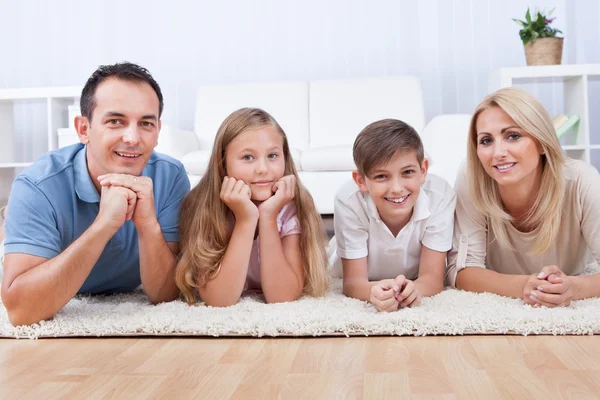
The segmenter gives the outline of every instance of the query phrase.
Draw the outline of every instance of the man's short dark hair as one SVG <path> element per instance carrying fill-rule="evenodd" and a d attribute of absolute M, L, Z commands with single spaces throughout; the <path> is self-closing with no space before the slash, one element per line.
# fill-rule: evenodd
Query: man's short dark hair
<path fill-rule="evenodd" d="M 399 151 L 415 151 L 418 163 L 421 165 L 424 159 L 424 150 L 422 142 L 416 130 L 406 123 L 402 121 L 394 119 L 384 119 L 370 124 L 362 130 L 355 140 L 353 148 L 353 157 L 358 171 L 362 176 L 366 176 L 373 168 L 387 163 Z"/>
<path fill-rule="evenodd" d="M 113 77 L 124 81 L 139 82 L 144 82 L 150 85 L 158 96 L 159 104 L 159 119 L 164 106 L 162 93 L 158 84 L 151 75 L 148 70 L 136 64 L 128 62 L 124 62 L 111 65 L 101 65 L 90 77 L 87 81 L 82 91 L 80 102 L 81 114 L 91 122 L 93 112 L 96 106 L 95 97 L 95 93 L 98 85 L 107 79 Z"/>

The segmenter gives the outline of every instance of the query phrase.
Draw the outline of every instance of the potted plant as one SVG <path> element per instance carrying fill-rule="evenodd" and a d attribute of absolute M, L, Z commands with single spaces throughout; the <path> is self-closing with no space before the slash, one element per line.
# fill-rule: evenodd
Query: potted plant
<path fill-rule="evenodd" d="M 528 7 L 525 17 L 525 21 L 517 19 L 512 19 L 522 27 L 519 34 L 524 46 L 527 65 L 552 65 L 561 63 L 564 38 L 556 37 L 557 33 L 562 33 L 560 30 L 550 27 L 555 18 L 549 18 L 554 10 L 550 10 L 546 15 L 544 11 L 535 11 L 533 18 Z"/>

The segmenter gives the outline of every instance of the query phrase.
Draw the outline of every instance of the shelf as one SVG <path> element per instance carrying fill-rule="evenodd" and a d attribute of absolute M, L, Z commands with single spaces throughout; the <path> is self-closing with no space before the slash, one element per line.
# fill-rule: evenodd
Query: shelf
<path fill-rule="evenodd" d="M 588 146 L 582 145 L 566 145 L 561 147 L 566 151 L 577 150 L 584 150 L 589 147 Z M 590 147 L 588 148 L 593 148 L 591 147 Z"/>
<path fill-rule="evenodd" d="M 29 166 L 33 164 L 32 162 L 15 162 L 1 163 L 0 161 L 0 168 L 24 168 Z"/>
<path fill-rule="evenodd" d="M 71 98 L 80 97 L 82 89 L 82 87 L 73 86 L 71 87 L 57 87 L 35 88 L 4 89 L 0 89 L 0 101 L 24 100 L 29 99 L 60 98 Z"/>
<path fill-rule="evenodd" d="M 495 72 L 504 79 L 525 79 L 548 78 L 563 78 L 576 77 L 586 75 L 596 75 L 600 76 L 600 64 L 574 64 L 572 65 L 559 65 L 537 66 L 532 66 L 505 68 L 501 69 Z"/>

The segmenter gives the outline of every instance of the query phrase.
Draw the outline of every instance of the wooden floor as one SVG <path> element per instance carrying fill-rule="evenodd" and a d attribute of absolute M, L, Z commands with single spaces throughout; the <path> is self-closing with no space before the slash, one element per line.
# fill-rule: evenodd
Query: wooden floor
<path fill-rule="evenodd" d="M 27 340 L 0 339 L 0 399 L 33 399 L 158 398 L 173 399 L 196 398 L 214 399 L 279 398 L 284 399 L 305 398 L 309 399 L 396 398 L 552 399 L 563 398 L 577 399 L 598 398 L 600 394 L 600 337 L 570 337 L 466 336 L 462 337 L 383 337 L 271 339 L 163 338 L 55 339 Z"/>

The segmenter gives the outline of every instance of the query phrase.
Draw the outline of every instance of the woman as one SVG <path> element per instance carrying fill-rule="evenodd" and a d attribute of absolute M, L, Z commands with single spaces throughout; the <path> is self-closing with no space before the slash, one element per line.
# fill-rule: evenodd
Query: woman
<path fill-rule="evenodd" d="M 453 249 L 450 253 L 447 275 L 449 284 L 460 289 L 477 292 L 490 292 L 505 296 L 521 298 L 528 304 L 547 307 L 568 306 L 572 300 L 600 296 L 600 275 L 579 276 L 585 268 L 597 266 L 600 259 L 600 176 L 595 168 L 583 162 L 569 159 L 564 155 L 547 111 L 536 99 L 523 90 L 507 87 L 491 94 L 477 107 L 471 121 L 468 142 L 467 169 L 459 174 L 456 184 L 457 202 Z"/>

